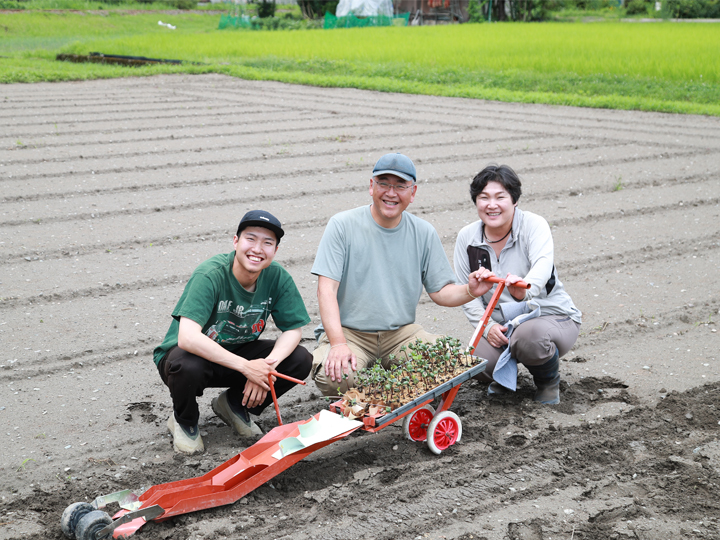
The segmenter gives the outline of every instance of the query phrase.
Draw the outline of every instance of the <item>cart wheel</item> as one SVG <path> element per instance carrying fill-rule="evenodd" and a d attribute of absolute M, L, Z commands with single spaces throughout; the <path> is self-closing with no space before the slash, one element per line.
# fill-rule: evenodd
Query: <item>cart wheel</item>
<path fill-rule="evenodd" d="M 434 453 L 439 455 L 443 451 L 460 440 L 462 435 L 462 425 L 460 420 L 456 414 L 450 411 L 443 411 L 435 416 L 429 425 L 427 431 L 428 435 L 427 442 L 429 449 Z"/>
<path fill-rule="evenodd" d="M 82 517 L 95 509 L 92 505 L 86 502 L 76 502 L 67 507 L 64 511 L 61 518 L 61 529 L 63 533 L 67 538 L 74 539 L 76 527 Z"/>
<path fill-rule="evenodd" d="M 97 533 L 113 522 L 109 515 L 104 512 L 97 510 L 95 510 L 83 516 L 77 524 L 75 531 L 75 536 L 77 540 L 102 540 L 111 538 L 112 534 L 101 536 Z"/>
<path fill-rule="evenodd" d="M 435 413 L 434 408 L 428 404 L 421 408 L 406 416 L 404 420 L 403 427 L 404 433 L 406 438 L 413 441 L 420 442 L 427 440 L 427 429 Z"/>

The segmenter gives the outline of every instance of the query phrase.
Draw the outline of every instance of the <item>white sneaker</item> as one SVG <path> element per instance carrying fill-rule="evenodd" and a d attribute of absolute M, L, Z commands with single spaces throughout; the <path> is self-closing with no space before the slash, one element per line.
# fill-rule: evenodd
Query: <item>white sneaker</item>
<path fill-rule="evenodd" d="M 251 420 L 250 415 L 246 408 L 242 405 L 240 413 L 236 413 L 231 407 L 227 395 L 227 391 L 223 391 L 218 397 L 213 399 L 211 403 L 212 408 L 216 415 L 224 422 L 231 427 L 242 437 L 250 437 L 258 436 L 263 434 L 262 430 Z"/>
<path fill-rule="evenodd" d="M 171 413 L 167 423 L 168 430 L 172 434 L 174 450 L 179 453 L 188 454 L 192 454 L 204 451 L 204 445 L 197 426 L 198 425 L 188 428 L 175 421 L 174 413 Z"/>

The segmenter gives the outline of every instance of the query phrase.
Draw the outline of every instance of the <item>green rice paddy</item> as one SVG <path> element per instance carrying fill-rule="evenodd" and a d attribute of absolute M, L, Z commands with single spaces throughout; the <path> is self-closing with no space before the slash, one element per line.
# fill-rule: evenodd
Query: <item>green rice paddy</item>
<path fill-rule="evenodd" d="M 274 80 L 304 84 L 523 102 L 720 115 L 720 24 L 706 23 L 514 23 L 262 32 L 255 31 L 217 30 L 218 15 L 107 12 L 103 14 L 28 12 L 0 15 L 0 83 L 27 82 L 148 75 L 158 73 L 221 73 L 244 78 Z M 86 54 L 93 52 L 186 60 L 197 64 L 137 68 L 56 62 L 56 53 Z M 158 19 L 178 27 L 174 31 L 158 25 Z"/>

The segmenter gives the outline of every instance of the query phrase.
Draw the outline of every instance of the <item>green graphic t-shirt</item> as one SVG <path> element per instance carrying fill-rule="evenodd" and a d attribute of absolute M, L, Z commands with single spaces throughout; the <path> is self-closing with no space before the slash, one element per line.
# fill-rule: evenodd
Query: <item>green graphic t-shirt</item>
<path fill-rule="evenodd" d="M 215 256 L 200 264 L 192 274 L 172 314 L 173 320 L 162 344 L 154 350 L 154 361 L 157 365 L 168 351 L 178 343 L 179 318 L 186 317 L 201 325 L 203 333 L 228 350 L 237 345 L 258 339 L 265 328 L 270 315 L 281 332 L 305 326 L 310 320 L 300 294 L 291 276 L 284 268 L 274 261 L 258 277 L 255 292 L 250 293 L 239 284 L 232 271 L 235 252 Z"/>

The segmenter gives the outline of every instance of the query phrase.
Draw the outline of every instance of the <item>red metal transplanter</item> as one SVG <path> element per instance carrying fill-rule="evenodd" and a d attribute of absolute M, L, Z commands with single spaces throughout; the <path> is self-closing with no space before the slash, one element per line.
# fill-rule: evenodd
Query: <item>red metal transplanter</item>
<path fill-rule="evenodd" d="M 61 520 L 61 528 L 68 538 L 79 540 L 98 540 L 129 537 L 149 521 L 159 522 L 181 514 L 232 504 L 317 450 L 342 439 L 360 429 L 370 432 L 376 432 L 403 418 L 405 436 L 411 440 L 426 443 L 433 453 L 439 454 L 460 440 L 462 435 L 462 424 L 458 416 L 449 410 L 462 383 L 484 371 L 487 361 L 483 359 L 475 366 L 408 403 L 386 414 L 366 415 L 359 421 L 351 421 L 333 413 L 340 413 L 340 402 L 332 403 L 329 411 L 323 410 L 306 420 L 283 424 L 272 378 L 279 377 L 304 385 L 302 381 L 274 372 L 268 378 L 278 421 L 278 425 L 253 445 L 202 476 L 153 486 L 139 496 L 127 490 L 96 498 L 92 503 L 83 502 L 73 503 L 64 510 Z M 493 276 L 486 280 L 497 284 L 491 299 L 470 341 L 468 353 L 473 353 L 506 285 L 505 280 Z M 334 428 L 328 436 L 315 441 L 311 431 L 320 424 L 327 425 L 329 417 Z M 116 501 L 122 509 L 111 517 L 100 509 Z M 526 282 L 517 282 L 514 286 L 530 289 Z M 430 405 L 436 398 L 440 398 L 436 410 Z M 310 444 L 286 444 L 303 439 Z"/>

